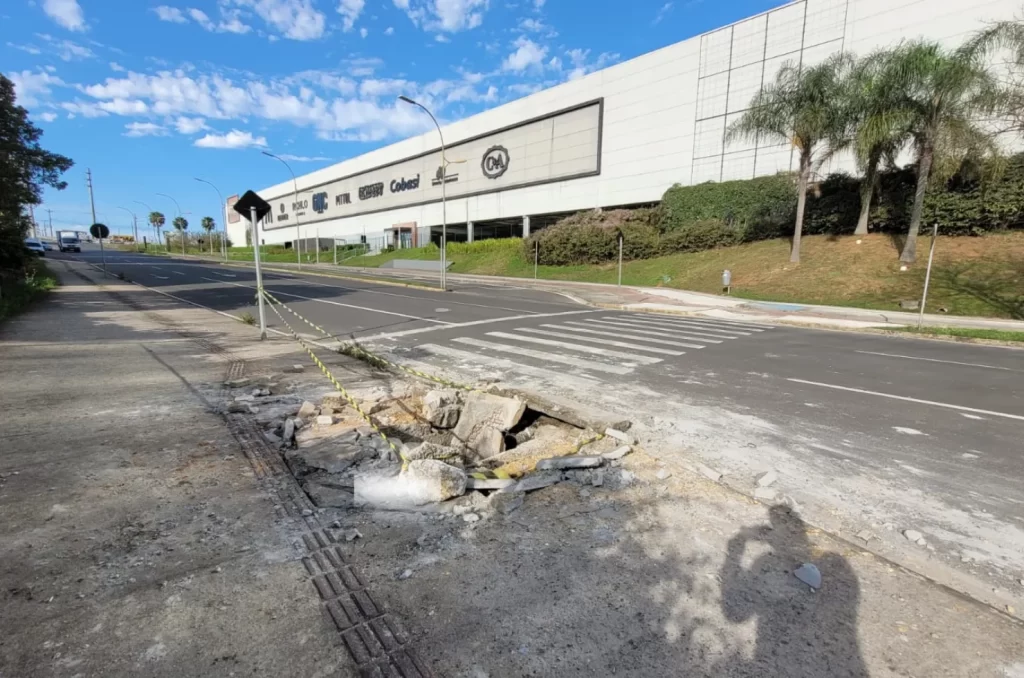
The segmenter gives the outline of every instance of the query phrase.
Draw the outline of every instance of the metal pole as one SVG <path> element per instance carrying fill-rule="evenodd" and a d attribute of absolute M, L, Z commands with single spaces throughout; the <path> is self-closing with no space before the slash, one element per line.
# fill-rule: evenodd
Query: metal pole
<path fill-rule="evenodd" d="M 535 272 L 534 278 L 537 279 L 538 277 L 539 252 L 539 251 L 539 240 L 535 242 L 535 267 L 534 274 Z"/>
<path fill-rule="evenodd" d="M 301 255 L 302 243 L 298 212 L 299 211 L 297 198 L 298 194 L 297 181 L 294 172 L 288 163 L 280 157 L 267 151 L 261 151 L 263 155 L 276 159 L 286 166 L 293 179 L 293 207 L 295 215 L 296 235 L 296 247 L 298 268 L 301 270 L 302 257 Z"/>
<path fill-rule="evenodd" d="M 937 229 L 938 225 L 937 222 L 933 226 L 933 232 L 926 272 L 926 277 L 920 306 L 918 323 L 917 328 L 920 330 L 922 326 L 928 289 L 930 281 L 930 275 L 932 267 L 934 251 L 937 237 Z"/>
<path fill-rule="evenodd" d="M 223 235 L 221 237 L 221 246 L 222 256 L 225 262 L 227 261 L 226 241 L 227 233 L 227 207 L 222 194 L 216 186 L 212 182 L 199 178 L 195 178 L 196 181 L 210 185 L 214 189 L 218 196 L 222 212 Z M 211 255 L 212 253 L 212 239 L 211 241 Z"/>
<path fill-rule="evenodd" d="M 315 230 L 316 243 L 315 247 L 316 253 L 316 264 L 319 264 L 319 231 L 318 226 Z"/>
<path fill-rule="evenodd" d="M 87 184 L 89 192 L 92 221 L 93 224 L 97 223 L 95 210 L 93 190 L 93 184 L 91 174 L 91 169 L 87 169 Z M 105 276 L 107 275 L 105 260 L 105 256 L 103 244 L 103 238 L 99 238 L 100 246 L 102 270 Z"/>
<path fill-rule="evenodd" d="M 260 328 L 260 339 L 265 340 L 267 336 L 262 277 L 261 266 L 258 245 L 254 249 L 254 258 L 258 295 L 258 312 Z M 250 213 L 250 220 L 253 233 L 254 241 L 258 243 L 258 237 L 256 208 L 251 206 Z"/>
<path fill-rule="evenodd" d="M 622 234 L 620 232 L 619 237 L 619 246 L 618 269 L 618 286 L 622 286 L 622 271 L 623 249 L 623 245 L 624 239 Z"/>
<path fill-rule="evenodd" d="M 441 264 L 440 285 L 442 292 L 447 290 L 447 248 L 446 225 L 446 180 L 447 164 L 444 140 L 441 128 L 434 115 L 423 105 L 405 96 L 399 96 L 399 100 L 409 103 L 418 107 L 428 114 L 437 129 L 440 140 L 442 174 L 441 178 L 442 198 L 442 227 L 441 250 Z"/>

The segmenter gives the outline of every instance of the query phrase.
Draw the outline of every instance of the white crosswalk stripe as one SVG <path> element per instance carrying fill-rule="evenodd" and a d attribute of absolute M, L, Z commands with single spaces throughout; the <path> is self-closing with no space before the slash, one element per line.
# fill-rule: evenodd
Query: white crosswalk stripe
<path fill-rule="evenodd" d="M 714 327 L 730 330 L 740 330 L 748 332 L 762 332 L 771 327 L 766 326 L 734 322 L 696 316 L 676 316 L 652 314 L 634 315 L 624 316 L 634 320 L 660 321 L 672 324 L 699 325 Z"/>
<path fill-rule="evenodd" d="M 595 320 L 589 320 L 589 324 L 612 329 L 618 328 L 633 332 L 642 331 L 653 336 L 657 336 L 689 339 L 706 343 L 722 343 L 726 340 L 735 337 L 727 336 L 702 335 L 699 333 L 677 330 L 669 328 L 640 326 L 627 321 Z"/>
<path fill-rule="evenodd" d="M 545 324 L 541 327 L 553 328 L 597 335 L 630 339 L 635 339 L 650 343 L 687 348 L 699 349 L 704 348 L 705 344 L 701 344 L 684 342 L 653 338 L 645 335 L 629 333 L 624 333 L 620 331 L 606 331 L 612 328 L 596 329 L 588 329 L 596 326 L 583 322 L 568 321 L 560 325 L 552 324 Z M 713 341 L 709 343 L 723 343 L 720 341 Z"/>
<path fill-rule="evenodd" d="M 733 339 L 739 336 L 750 336 L 751 332 L 735 330 L 727 330 L 720 328 L 701 325 L 683 325 L 671 323 L 667 323 L 659 320 L 635 319 L 623 320 L 617 322 L 633 323 L 642 327 L 649 327 L 664 328 L 688 332 L 695 334 L 703 334 L 713 336 L 720 336 L 729 339 Z M 605 318 L 607 321 L 611 318 Z"/>
<path fill-rule="evenodd" d="M 513 371 L 540 379 L 550 379 L 552 370 L 530 366 L 504 358 L 492 357 L 447 346 L 431 344 L 421 344 L 416 346 L 416 350 L 422 351 L 438 356 L 473 365 L 481 365 L 505 372 Z M 602 382 L 579 374 L 573 374 L 572 379 L 579 382 L 581 386 L 596 386 Z M 432 372 L 432 365 L 419 363 L 415 361 L 406 361 L 409 366 L 428 372 Z"/>
<path fill-rule="evenodd" d="M 597 361 L 578 358 L 512 345 L 490 342 L 470 337 L 455 337 L 452 341 L 465 345 L 528 357 L 543 361 L 553 362 L 572 366 L 585 370 L 592 370 L 619 375 L 624 375 L 632 372 L 634 368 L 622 366 L 611 365 Z"/>
<path fill-rule="evenodd" d="M 551 331 L 533 328 L 517 328 L 516 331 L 574 340 L 575 341 L 586 341 L 611 346 L 655 353 L 672 356 L 677 356 L 684 355 L 685 351 L 678 351 L 656 347 L 643 346 L 639 344 L 605 339 L 604 338 L 583 336 L 569 332 L 563 332 Z"/>
<path fill-rule="evenodd" d="M 505 332 L 488 332 L 487 336 L 503 339 L 507 339 L 567 349 L 600 356 L 627 361 L 626 365 L 639 364 L 655 364 L 663 361 L 662 359 L 587 346 L 577 345 L 561 341 L 545 339 L 529 336 L 522 336 Z"/>

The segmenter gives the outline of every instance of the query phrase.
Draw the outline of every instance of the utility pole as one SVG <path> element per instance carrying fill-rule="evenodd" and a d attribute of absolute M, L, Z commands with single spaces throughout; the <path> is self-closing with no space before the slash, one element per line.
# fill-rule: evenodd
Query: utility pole
<path fill-rule="evenodd" d="M 38 227 L 35 220 L 34 213 L 34 207 L 30 203 L 29 207 L 30 215 L 30 219 L 32 226 L 32 237 L 37 238 L 39 237 L 38 232 Z"/>
<path fill-rule="evenodd" d="M 52 220 L 52 209 L 46 209 L 48 215 L 49 233 L 50 237 L 54 237 L 53 225 Z"/>
<path fill-rule="evenodd" d="M 92 224 L 97 224 L 94 201 L 92 176 L 91 175 L 91 169 L 87 169 L 87 184 L 89 192 L 92 221 Z M 103 239 L 99 237 L 102 269 L 105 276 L 107 274 L 105 262 L 105 255 L 103 245 Z"/>
<path fill-rule="evenodd" d="M 264 341 L 267 337 L 266 320 L 264 306 L 264 298 L 261 265 L 259 254 L 259 246 L 256 244 L 253 249 L 255 269 L 257 281 L 258 312 L 260 332 L 260 339 Z M 258 244 L 257 214 L 257 210 L 254 205 L 250 210 L 250 219 L 254 242 Z"/>

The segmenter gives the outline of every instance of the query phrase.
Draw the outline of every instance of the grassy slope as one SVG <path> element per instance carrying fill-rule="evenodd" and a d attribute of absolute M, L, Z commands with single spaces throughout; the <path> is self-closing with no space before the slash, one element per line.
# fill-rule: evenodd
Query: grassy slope
<path fill-rule="evenodd" d="M 900 299 L 920 299 L 930 239 L 923 236 L 919 242 L 919 262 L 904 272 L 899 270 L 898 247 L 887 235 L 865 236 L 859 246 L 855 237 L 804 236 L 802 262 L 797 266 L 788 263 L 789 240 L 770 240 L 710 251 L 626 262 L 623 272 L 623 284 L 668 287 L 719 294 L 722 269 L 732 270 L 734 295 L 755 299 L 898 310 Z M 935 312 L 944 307 L 950 314 L 1024 318 L 1024 231 L 978 237 L 938 238 L 928 309 Z M 470 245 L 450 245 L 451 272 L 533 277 L 533 263 L 523 256 L 520 241 L 484 241 Z M 617 281 L 615 264 L 557 267 L 540 266 L 541 278 L 610 283 Z M 429 247 L 349 260 L 350 265 L 374 267 L 391 259 L 438 259 L 438 249 Z"/>
<path fill-rule="evenodd" d="M 0 296 L 0 322 L 26 309 L 42 298 L 59 284 L 55 275 L 48 269 L 43 261 L 34 258 L 27 266 L 25 276 L 14 281 L 7 281 Z"/>

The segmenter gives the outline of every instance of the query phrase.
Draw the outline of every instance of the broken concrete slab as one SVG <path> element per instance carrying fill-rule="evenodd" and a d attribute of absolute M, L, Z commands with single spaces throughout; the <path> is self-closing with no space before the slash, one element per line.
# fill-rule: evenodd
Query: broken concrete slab
<path fill-rule="evenodd" d="M 289 418 L 284 423 L 282 429 L 282 439 L 287 444 L 291 444 L 294 439 L 295 433 L 295 423 L 293 419 Z"/>
<path fill-rule="evenodd" d="M 226 411 L 229 413 L 248 413 L 249 409 L 248 404 L 244 402 L 233 401 L 227 404 Z"/>
<path fill-rule="evenodd" d="M 242 388 L 251 384 L 253 379 L 246 377 L 243 378 L 241 378 L 225 381 L 224 384 L 225 387 L 231 389 Z"/>
<path fill-rule="evenodd" d="M 347 402 L 340 392 L 335 391 L 325 394 L 321 399 L 321 408 L 330 408 L 336 411 L 340 411 L 346 406 Z"/>
<path fill-rule="evenodd" d="M 768 471 L 756 477 L 756 484 L 762 488 L 766 488 L 775 483 L 778 478 L 777 474 L 773 471 Z"/>
<path fill-rule="evenodd" d="M 454 432 L 454 437 L 465 446 L 476 460 L 483 460 L 501 453 L 504 449 L 504 433 L 519 422 L 526 409 L 526 401 L 480 392 L 473 392 L 468 395 Z"/>
<path fill-rule="evenodd" d="M 316 415 L 317 409 L 316 405 L 309 401 L 304 401 L 298 411 L 297 416 L 303 419 L 309 419 Z"/>
<path fill-rule="evenodd" d="M 422 416 L 435 427 L 445 429 L 453 428 L 457 425 L 462 408 L 459 392 L 454 390 L 435 390 L 427 393 L 422 399 Z"/>
<path fill-rule="evenodd" d="M 466 490 L 467 477 L 464 471 L 449 464 L 433 459 L 418 459 L 410 462 L 403 476 L 408 484 L 411 496 L 415 503 L 441 502 L 464 494 Z"/>
<path fill-rule="evenodd" d="M 293 450 L 286 451 L 284 455 L 286 462 L 294 475 L 300 477 L 308 474 L 316 470 L 321 470 L 331 474 L 339 474 L 360 461 L 376 456 L 376 451 L 372 447 L 351 443 L 339 443 L 335 441 L 327 440 L 318 444 Z"/>
<path fill-rule="evenodd" d="M 495 511 L 504 515 L 508 515 L 523 505 L 525 494 L 522 492 L 499 492 L 492 495 L 489 499 L 489 505 Z"/>
<path fill-rule="evenodd" d="M 304 372 L 305 367 L 301 364 L 295 364 L 284 370 L 285 372 L 294 373 L 300 373 Z"/>
<path fill-rule="evenodd" d="M 539 470 L 566 469 L 581 469 L 594 468 L 604 465 L 605 459 L 600 456 L 565 456 L 545 459 L 538 461 L 535 468 Z"/>
<path fill-rule="evenodd" d="M 629 445 L 624 445 L 602 455 L 601 456 L 607 460 L 615 460 L 620 459 L 628 454 L 632 451 L 632 447 Z"/>
<path fill-rule="evenodd" d="M 562 475 L 560 471 L 546 471 L 532 474 L 521 479 L 511 490 L 515 492 L 528 492 L 544 488 L 555 484 L 561 481 Z"/>
<path fill-rule="evenodd" d="M 909 530 L 904 530 L 903 534 L 907 540 L 911 541 L 915 543 L 924 538 L 923 537 L 922 533 L 916 530 L 908 529 Z"/>
<path fill-rule="evenodd" d="M 334 419 L 333 415 L 329 414 L 321 414 L 316 417 L 315 421 L 316 425 L 321 426 L 330 426 L 334 423 Z"/>
<path fill-rule="evenodd" d="M 353 492 L 351 487 L 345 487 L 331 483 L 319 482 L 315 480 L 308 480 L 302 483 L 303 489 L 317 507 L 322 508 L 343 508 L 351 506 L 353 502 Z"/>
<path fill-rule="evenodd" d="M 479 479 L 471 476 L 467 478 L 467 491 L 472 490 L 500 490 L 514 485 L 518 482 L 513 479 L 495 478 Z"/>
<path fill-rule="evenodd" d="M 722 478 L 722 474 L 714 469 L 704 464 L 700 463 L 697 467 L 698 472 L 714 482 L 718 482 Z"/>
<path fill-rule="evenodd" d="M 754 492 L 754 497 L 759 500 L 771 502 L 775 500 L 778 496 L 776 491 L 770 488 L 764 487 L 757 487 Z"/>
<path fill-rule="evenodd" d="M 464 464 L 463 458 L 457 450 L 451 447 L 426 441 L 406 450 L 405 454 L 409 460 L 430 459 L 438 460 L 461 468 Z"/>
<path fill-rule="evenodd" d="M 596 469 L 593 473 L 591 477 L 591 482 L 594 487 L 600 487 L 604 485 L 605 476 L 604 475 L 604 469 Z"/>
<path fill-rule="evenodd" d="M 526 401 L 531 409 L 558 420 L 582 429 L 601 431 L 609 428 L 624 431 L 630 428 L 631 422 L 616 415 L 587 404 L 546 393 L 542 394 L 528 391 L 498 387 L 493 389 L 493 393 L 507 397 L 517 397 Z"/>
<path fill-rule="evenodd" d="M 609 427 L 604 430 L 605 435 L 620 441 L 628 445 L 634 445 L 637 443 L 635 436 L 627 432 L 618 430 L 614 428 Z"/>

